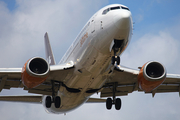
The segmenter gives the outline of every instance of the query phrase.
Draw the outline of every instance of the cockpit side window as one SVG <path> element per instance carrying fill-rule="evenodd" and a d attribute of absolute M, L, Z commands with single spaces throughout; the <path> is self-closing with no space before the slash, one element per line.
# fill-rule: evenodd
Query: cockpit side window
<path fill-rule="evenodd" d="M 109 12 L 109 8 L 107 9 L 105 9 L 102 14 L 107 14 Z"/>
<path fill-rule="evenodd" d="M 130 11 L 129 8 L 121 6 L 121 9 L 124 9 Z"/>
<path fill-rule="evenodd" d="M 116 7 L 111 7 L 110 10 L 114 10 L 119 9 L 121 8 L 118 6 Z"/>

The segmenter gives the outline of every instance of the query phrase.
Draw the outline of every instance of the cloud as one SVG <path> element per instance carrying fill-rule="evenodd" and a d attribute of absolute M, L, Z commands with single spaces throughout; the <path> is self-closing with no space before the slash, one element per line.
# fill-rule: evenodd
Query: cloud
<path fill-rule="evenodd" d="M 0 54 L 4 56 L 0 61 L 2 67 L 21 67 L 23 62 L 24 64 L 30 57 L 37 56 L 41 56 L 44 51 L 44 44 L 43 37 L 45 32 L 48 32 L 51 40 L 52 45 L 55 49 L 55 56 L 59 56 L 57 58 L 58 62 L 62 56 L 65 52 L 69 46 L 81 29 L 86 22 L 91 16 L 94 13 L 98 10 L 98 6 L 102 6 L 101 1 L 86 1 L 78 0 L 71 2 L 63 0 L 59 1 L 60 0 L 49 0 L 45 1 L 41 0 L 37 1 L 35 0 L 29 1 L 21 0 L 17 0 L 17 8 L 12 12 L 7 9 L 4 3 L 1 4 L 0 20 L 1 29 L 0 29 L 1 49 Z M 60 52 L 55 48 L 62 48 Z M 92 4 L 96 5 L 92 7 Z M 3 61 L 7 61 L 4 64 Z M 88 10 L 91 9 L 91 11 Z M 44 53 L 43 56 L 44 58 Z"/>
<path fill-rule="evenodd" d="M 24 0 L 16 0 L 17 8 L 12 11 L 9 11 L 4 3 L 0 1 L 0 57 L 1 55 L 0 63 L 0 67 L 22 67 L 26 60 L 33 56 L 40 56 L 44 57 L 44 47 L 43 36 L 45 32 L 48 32 L 56 59 L 56 61 L 59 61 L 67 49 L 88 19 L 99 9 L 108 2 L 103 0 L 95 1 L 97 0 L 88 1 L 78 0 L 74 1 L 58 0 L 30 0 L 32 1 Z M 155 98 L 141 92 L 141 93 L 134 92 L 134 93 L 121 97 L 123 103 L 121 111 L 116 111 L 113 107 L 111 111 L 106 110 L 105 104 L 86 104 L 65 116 L 64 115 L 46 114 L 42 105 L 15 103 L 0 102 L 0 115 L 2 119 L 10 120 L 18 118 L 19 119 L 36 119 L 40 120 L 49 119 L 83 119 L 89 120 L 94 119 L 146 119 L 175 119 L 179 119 L 180 115 L 177 111 L 180 111 L 178 93 L 170 94 L 156 94 Z M 163 63 L 169 71 L 173 73 L 179 71 L 180 64 L 179 63 L 179 39 L 178 41 L 179 33 L 179 25 L 176 24 L 172 27 L 167 26 L 168 30 L 160 30 L 156 31 L 157 28 L 153 28 L 155 32 L 150 31 L 142 36 L 139 37 L 135 40 L 134 36 L 128 48 L 121 57 L 122 64 L 134 68 L 141 66 L 146 62 L 150 60 L 156 60 Z M 9 95 L 26 94 L 28 93 L 21 90 L 23 89 L 13 89 L 9 90 L 3 90 L 0 95 Z M 141 17 L 140 21 L 146 18 Z"/>
<path fill-rule="evenodd" d="M 16 3 L 17 8 L 11 11 L 7 8 L 5 3 L 0 2 L 0 54 L 1 57 L 0 62 L 0 67 L 22 67 L 25 62 L 30 58 L 34 56 L 39 56 L 44 57 L 44 33 L 48 31 L 51 43 L 57 62 L 59 61 L 66 51 L 81 29 L 92 15 L 103 6 L 108 2 L 103 0 L 96 1 L 96 0 L 89 1 L 79 0 L 74 1 L 60 0 L 37 0 L 39 1 L 33 0 L 30 1 L 26 0 L 17 0 Z M 1 119 L 9 120 L 18 118 L 19 119 L 35 119 L 39 118 L 39 120 L 50 119 L 60 119 L 63 115 L 59 116 L 52 114 L 47 114 L 44 109 L 43 105 L 24 104 L 20 103 L 16 103 L 0 102 L 0 113 Z M 27 94 L 27 91 L 22 91 L 22 89 L 13 89 L 9 90 L 3 90 L 0 95 L 10 95 Z M 69 116 L 68 119 L 72 119 L 72 116 Z M 7 114 L 11 114 L 10 116 Z"/>
<path fill-rule="evenodd" d="M 180 29 L 178 19 L 177 18 L 174 25 L 167 26 L 163 29 L 158 28 L 154 27 L 154 29 L 139 37 L 133 38 L 130 44 L 127 49 L 123 54 L 121 57 L 121 64 L 126 66 L 128 67 L 135 68 L 140 67 L 147 62 L 151 60 L 153 60 L 161 62 L 166 68 L 168 73 L 173 73 L 180 74 L 179 68 L 180 66 L 180 61 L 179 63 L 180 55 L 180 47 L 179 49 L 180 44 L 179 37 L 180 37 L 177 31 L 180 31 Z M 125 107 L 123 111 L 125 116 L 123 116 L 125 120 L 126 119 L 144 119 L 148 120 L 157 119 L 164 119 L 162 120 L 174 119 L 178 120 L 180 116 L 178 111 L 180 111 L 180 109 L 178 106 L 180 103 L 179 98 L 179 94 L 177 93 L 165 93 L 161 94 L 157 93 L 153 99 L 151 94 L 144 94 L 143 92 L 137 93 L 139 92 L 134 92 L 133 94 L 129 94 L 128 97 L 121 97 L 124 102 L 123 105 Z M 128 116 L 130 112 L 131 116 Z M 138 32 L 134 32 L 136 33 L 138 34 Z"/>
<path fill-rule="evenodd" d="M 169 68 L 176 64 L 173 63 L 176 63 L 179 57 L 180 51 L 179 47 L 178 47 L 180 44 L 179 40 L 174 37 L 171 32 L 166 30 L 162 30 L 157 33 L 148 33 L 144 35 L 137 40 L 133 41 L 127 50 L 122 56 L 126 62 L 125 64 L 129 64 L 129 66 L 132 66 L 137 68 L 138 66 L 142 66 L 142 63 L 145 63 L 144 64 L 149 61 L 152 60 L 158 61 L 162 63 L 167 67 Z M 129 59 L 130 58 L 132 59 Z"/>

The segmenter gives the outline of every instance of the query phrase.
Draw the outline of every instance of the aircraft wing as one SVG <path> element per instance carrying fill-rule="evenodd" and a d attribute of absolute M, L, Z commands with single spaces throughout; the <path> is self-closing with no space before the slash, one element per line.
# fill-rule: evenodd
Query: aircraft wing
<path fill-rule="evenodd" d="M 45 82 L 34 88 L 29 89 L 25 86 L 23 84 L 21 80 L 21 76 L 22 68 L 0 68 L 0 91 L 1 93 L 2 89 L 19 88 L 22 88 L 30 93 L 40 94 L 47 95 L 52 95 L 52 91 L 51 82 L 52 79 L 57 81 L 61 82 L 65 79 L 71 76 L 73 71 L 74 66 L 73 62 L 70 62 L 65 64 L 51 65 L 50 68 L 50 72 L 49 76 L 46 80 Z M 56 85 L 55 84 L 55 89 L 58 90 L 58 86 Z"/>
<path fill-rule="evenodd" d="M 23 87 L 21 80 L 20 82 L 21 78 L 21 74 L 22 68 L 0 68 L 0 91 L 1 93 L 2 89 L 9 89 L 13 87 L 18 88 L 18 87 L 21 88 Z"/>
<path fill-rule="evenodd" d="M 139 70 L 131 69 L 126 67 L 122 67 L 116 66 L 109 80 L 105 85 L 101 91 L 101 97 L 109 97 L 113 96 L 113 86 L 117 86 L 117 88 L 115 90 L 115 95 L 117 96 L 121 96 L 128 95 L 128 93 L 132 93 L 134 91 L 144 91 L 139 88 L 138 81 Z M 180 94 L 180 75 L 174 74 L 167 74 L 165 81 L 158 87 L 154 90 L 150 92 L 144 92 L 147 93 L 151 93 L 153 97 L 157 93 L 174 92 L 179 92 Z"/>
<path fill-rule="evenodd" d="M 39 104 L 42 103 L 42 96 L 0 96 L 0 101 L 13 102 L 19 102 L 24 103 L 22 102 L 27 103 L 35 103 Z"/>
<path fill-rule="evenodd" d="M 10 102 L 14 102 L 27 103 L 32 103 L 41 104 L 42 102 L 42 98 L 43 96 L 42 95 L 38 95 L 34 96 L 35 95 L 29 96 L 26 95 L 22 96 L 0 96 L 0 101 Z M 106 99 L 94 98 L 90 98 L 85 102 L 88 103 L 105 103 L 106 101 Z"/>

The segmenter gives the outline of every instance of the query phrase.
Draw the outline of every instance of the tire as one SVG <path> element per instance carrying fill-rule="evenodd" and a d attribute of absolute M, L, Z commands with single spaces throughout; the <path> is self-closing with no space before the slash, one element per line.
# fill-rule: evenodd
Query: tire
<path fill-rule="evenodd" d="M 61 104 L 61 98 L 58 96 L 56 96 L 55 99 L 55 103 L 54 104 L 56 108 L 59 108 Z"/>
<path fill-rule="evenodd" d="M 120 110 L 121 108 L 121 99 L 119 98 L 118 97 L 115 101 L 115 106 L 116 110 Z"/>
<path fill-rule="evenodd" d="M 120 65 L 120 58 L 121 57 L 117 56 L 116 61 L 117 61 L 117 65 Z"/>
<path fill-rule="evenodd" d="M 47 96 L 45 101 L 46 107 L 46 108 L 50 108 L 51 106 L 51 97 L 49 96 Z"/>
<path fill-rule="evenodd" d="M 115 56 L 112 56 L 112 65 L 116 64 L 115 63 Z"/>
<path fill-rule="evenodd" d="M 107 98 L 106 103 L 106 107 L 109 111 L 112 107 L 112 99 L 111 98 Z"/>

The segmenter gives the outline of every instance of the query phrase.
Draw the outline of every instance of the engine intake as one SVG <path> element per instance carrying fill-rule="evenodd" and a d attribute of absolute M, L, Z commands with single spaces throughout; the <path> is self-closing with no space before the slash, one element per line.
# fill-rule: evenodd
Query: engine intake
<path fill-rule="evenodd" d="M 149 81 L 153 81 L 157 80 L 165 75 L 166 74 L 165 70 L 166 71 L 164 67 L 162 67 L 164 66 L 157 62 L 150 62 L 146 64 L 144 68 L 144 76 L 148 78 L 147 79 L 151 80 Z"/>
<path fill-rule="evenodd" d="M 156 88 L 161 84 L 163 83 L 166 77 L 166 71 L 163 65 L 158 62 L 152 61 L 150 62 L 149 62 L 143 65 L 143 67 L 142 67 L 138 76 L 138 79 L 139 87 L 146 92 L 150 92 Z"/>
<path fill-rule="evenodd" d="M 22 70 L 22 81 L 25 86 L 29 88 L 33 88 L 39 85 L 44 82 L 47 78 L 49 74 L 50 68 L 49 69 L 49 65 L 43 58 L 37 57 L 33 57 L 35 58 L 32 58 L 25 63 Z"/>
<path fill-rule="evenodd" d="M 47 62 L 42 58 L 34 58 L 32 59 L 28 62 L 26 70 L 27 68 L 28 70 L 31 74 L 32 74 L 36 76 L 37 74 L 37 76 L 41 76 L 46 75 L 49 70 L 49 66 Z"/>

